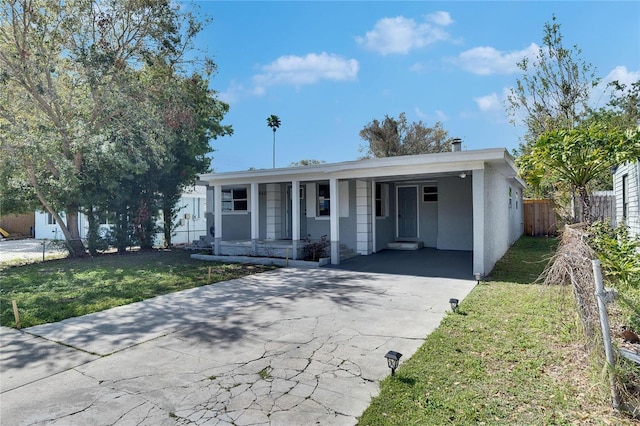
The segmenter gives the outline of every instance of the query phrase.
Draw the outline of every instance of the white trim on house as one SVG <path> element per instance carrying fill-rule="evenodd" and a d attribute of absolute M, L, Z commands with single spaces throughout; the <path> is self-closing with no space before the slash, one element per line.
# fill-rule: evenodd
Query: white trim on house
<path fill-rule="evenodd" d="M 199 183 L 208 186 L 213 209 L 207 214 L 216 230 L 215 241 L 216 253 L 220 255 L 222 242 L 255 240 L 276 241 L 290 237 L 294 248 L 292 257 L 296 258 L 301 240 L 308 236 L 314 241 L 326 235 L 331 243 L 331 263 L 339 264 L 341 249 L 346 248 L 363 255 L 375 253 L 397 238 L 397 187 L 409 185 L 416 188 L 417 218 L 417 237 L 429 247 L 451 250 L 473 250 L 473 272 L 489 273 L 495 262 L 523 232 L 522 208 L 513 208 L 513 191 L 520 195 L 526 184 L 518 177 L 514 160 L 504 148 L 479 150 L 371 159 L 298 167 L 204 174 L 200 176 Z M 251 187 L 250 218 L 222 215 L 219 199 L 222 188 L 242 186 Z M 328 216 L 318 216 L 318 183 L 329 184 L 330 207 Z M 384 216 L 376 216 L 375 183 L 382 184 Z M 423 187 L 435 184 L 438 189 L 438 201 L 423 202 Z M 288 213 L 287 186 L 292 188 L 292 209 Z M 293 190 L 298 184 L 300 189 L 305 188 L 306 196 L 300 210 L 300 190 Z M 291 213 L 291 235 L 287 234 L 287 221 Z M 255 201 L 256 192 L 260 199 Z"/>

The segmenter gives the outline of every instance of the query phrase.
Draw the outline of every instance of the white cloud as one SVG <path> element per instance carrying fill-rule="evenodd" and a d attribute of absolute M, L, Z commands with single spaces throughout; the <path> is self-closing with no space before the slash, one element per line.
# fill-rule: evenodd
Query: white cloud
<path fill-rule="evenodd" d="M 613 81 L 617 81 L 622 84 L 624 84 L 628 87 L 633 83 L 640 80 L 640 71 L 631 71 L 627 70 L 626 66 L 617 66 L 603 79 L 601 83 L 607 84 Z"/>
<path fill-rule="evenodd" d="M 450 36 L 443 28 L 453 22 L 447 12 L 436 12 L 425 17 L 424 22 L 419 23 L 412 19 L 401 16 L 381 19 L 375 24 L 374 28 L 363 36 L 357 36 L 356 41 L 366 49 L 385 55 L 390 54 L 407 54 L 410 50 L 423 47 L 438 41 L 448 40 Z"/>
<path fill-rule="evenodd" d="M 443 122 L 447 120 L 448 120 L 448 116 L 442 111 L 440 110 L 436 110 L 434 115 L 430 115 L 423 112 L 420 108 L 416 107 L 415 106 L 414 111 L 415 115 L 421 120 L 428 121 L 438 121 Z"/>
<path fill-rule="evenodd" d="M 436 114 L 437 120 L 442 122 L 448 120 L 448 116 L 442 111 L 440 110 L 436 110 Z"/>
<path fill-rule="evenodd" d="M 480 75 L 501 74 L 508 74 L 520 71 L 516 65 L 525 57 L 532 59 L 536 58 L 539 51 L 539 46 L 532 42 L 531 45 L 522 50 L 506 52 L 500 51 L 492 47 L 476 47 L 463 52 L 456 57 L 450 59 L 451 62 L 472 73 Z"/>
<path fill-rule="evenodd" d="M 494 92 L 485 96 L 473 98 L 481 112 L 485 112 L 496 111 L 502 107 L 501 101 L 499 99 L 497 94 Z"/>
<path fill-rule="evenodd" d="M 419 73 L 424 71 L 425 70 L 425 66 L 421 63 L 418 62 L 409 67 L 409 71 Z"/>
<path fill-rule="evenodd" d="M 420 110 L 420 108 L 416 107 L 414 108 L 414 112 L 419 119 L 422 120 L 426 120 L 428 117 L 425 113 Z"/>
<path fill-rule="evenodd" d="M 262 73 L 253 76 L 254 94 L 261 94 L 265 92 L 267 87 L 277 85 L 292 85 L 298 87 L 305 85 L 318 83 L 323 80 L 340 81 L 352 81 L 356 79 L 359 69 L 359 62 L 354 59 L 346 59 L 336 55 L 324 52 L 319 54 L 311 53 L 303 57 L 291 55 L 280 57 L 270 64 L 262 66 Z"/>
<path fill-rule="evenodd" d="M 624 66 L 618 66 L 609 72 L 609 74 L 601 80 L 597 86 L 593 89 L 588 103 L 593 107 L 603 107 L 609 102 L 612 91 L 608 84 L 614 81 L 618 81 L 620 84 L 624 84 L 628 90 L 632 83 L 640 80 L 640 70 L 636 71 L 630 71 Z"/>
<path fill-rule="evenodd" d="M 217 97 L 222 101 L 231 104 L 237 101 L 242 95 L 247 90 L 240 84 L 237 81 L 233 80 L 224 92 L 219 92 Z"/>
<path fill-rule="evenodd" d="M 430 21 L 436 24 L 436 25 L 445 26 L 449 25 L 453 23 L 453 21 L 448 12 L 444 11 L 438 11 L 431 14 L 426 15 L 426 20 Z"/>

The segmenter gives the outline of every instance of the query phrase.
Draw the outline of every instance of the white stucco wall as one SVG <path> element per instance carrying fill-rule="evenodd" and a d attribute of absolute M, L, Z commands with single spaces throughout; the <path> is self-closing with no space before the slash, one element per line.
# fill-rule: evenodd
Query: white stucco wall
<path fill-rule="evenodd" d="M 512 244 L 523 234 L 522 187 L 514 180 L 508 180 L 487 166 L 483 171 L 473 171 L 474 223 L 474 272 L 480 272 L 487 274 L 492 270 L 497 260 L 501 258 Z M 511 197 L 509 191 L 511 187 Z"/>
<path fill-rule="evenodd" d="M 197 239 L 202 235 L 206 235 L 206 221 L 205 217 L 206 205 L 206 195 L 204 187 L 197 187 L 194 190 L 184 194 L 178 203 L 179 209 L 177 219 L 178 225 L 172 237 L 173 244 L 185 244 Z M 48 225 L 48 213 L 41 211 L 35 211 L 35 239 L 45 239 L 64 240 L 64 236 L 58 224 L 54 225 Z M 84 215 L 80 214 L 78 220 L 79 229 L 81 238 L 85 239 L 88 231 L 88 221 Z M 159 246 L 164 245 L 164 237 L 163 233 L 156 234 L 155 244 Z M 109 230 L 109 225 L 102 225 L 99 227 L 105 230 Z M 158 221 L 158 225 L 162 226 L 163 220 L 161 217 Z M 189 215 L 189 220 L 185 219 L 187 212 Z M 60 213 L 64 220 L 64 213 Z"/>

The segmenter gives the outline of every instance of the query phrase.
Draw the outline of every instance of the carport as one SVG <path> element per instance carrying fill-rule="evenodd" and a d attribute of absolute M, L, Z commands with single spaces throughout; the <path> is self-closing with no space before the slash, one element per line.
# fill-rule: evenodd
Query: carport
<path fill-rule="evenodd" d="M 387 274 L 460 279 L 470 280 L 474 279 L 473 262 L 473 251 L 438 250 L 433 248 L 423 248 L 418 250 L 383 250 L 368 256 L 358 256 L 344 261 L 339 265 L 328 265 L 327 268 L 373 273 L 382 273 Z"/>

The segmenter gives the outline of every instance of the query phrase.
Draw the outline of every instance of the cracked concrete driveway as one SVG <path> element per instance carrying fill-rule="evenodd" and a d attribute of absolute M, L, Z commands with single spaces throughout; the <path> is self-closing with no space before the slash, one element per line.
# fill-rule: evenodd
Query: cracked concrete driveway
<path fill-rule="evenodd" d="M 3 425 L 113 425 L 118 424 L 161 425 L 353 425 L 379 389 L 378 381 L 390 373 L 383 355 L 389 350 L 400 351 L 406 361 L 446 314 L 449 297 L 464 298 L 474 286 L 475 281 L 320 269 L 284 269 L 171 294 L 89 315 L 19 331 L 0 327 L 0 418 Z"/>

